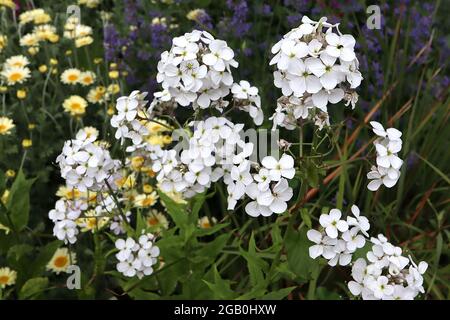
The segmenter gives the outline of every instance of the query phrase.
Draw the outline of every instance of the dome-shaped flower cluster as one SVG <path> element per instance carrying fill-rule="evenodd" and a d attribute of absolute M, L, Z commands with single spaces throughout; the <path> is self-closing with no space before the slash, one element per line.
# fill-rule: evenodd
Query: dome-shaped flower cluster
<path fill-rule="evenodd" d="M 329 214 L 322 214 L 319 219 L 320 225 L 324 228 L 322 232 L 312 229 L 307 232 L 307 238 L 316 244 L 309 248 L 309 253 L 311 258 L 315 259 L 320 256 L 328 260 L 328 265 L 333 266 L 340 265 L 345 266 L 351 263 L 353 253 L 358 249 L 364 247 L 366 241 L 364 235 L 368 236 L 367 231 L 371 228 L 367 218 L 361 215 L 358 207 L 354 204 L 351 208 L 354 217 L 348 216 L 346 221 L 341 219 L 342 215 L 341 211 L 337 209 L 330 210 Z"/>
<path fill-rule="evenodd" d="M 55 208 L 49 212 L 49 217 L 54 223 L 53 233 L 58 239 L 71 244 L 75 243 L 77 239 L 76 237 L 79 232 L 76 221 L 80 216 L 88 207 L 87 202 L 81 200 L 69 201 L 71 200 L 59 199 L 55 204 Z"/>
<path fill-rule="evenodd" d="M 377 238 L 370 238 L 372 249 L 366 254 L 366 258 L 359 258 L 352 264 L 352 276 L 353 280 L 348 283 L 348 288 L 353 295 L 360 296 L 365 300 L 381 299 L 386 300 L 400 299 L 405 300 L 412 300 L 420 293 L 424 293 L 423 284 L 423 274 L 428 266 L 426 262 L 421 262 L 419 266 L 415 265 L 411 258 L 403 257 L 402 249 L 391 244 L 384 235 L 380 234 Z M 346 221 L 341 219 L 342 213 L 337 209 L 332 209 L 329 214 L 322 214 L 319 219 L 320 224 L 323 229 L 320 231 L 312 229 L 307 232 L 308 239 L 314 243 L 309 249 L 309 254 L 311 258 L 315 259 L 321 256 L 327 260 L 329 265 L 334 266 L 338 265 L 345 266 L 351 264 L 353 254 L 359 249 L 364 247 L 369 237 L 370 224 L 367 218 L 361 215 L 358 207 L 354 205 L 350 208 L 354 216 L 348 216 Z"/>
<path fill-rule="evenodd" d="M 355 41 L 353 36 L 341 33 L 337 24 L 334 25 L 326 22 L 326 17 L 317 22 L 304 16 L 301 25 L 287 33 L 283 38 L 271 48 L 274 55 L 269 65 L 276 65 L 277 69 L 274 73 L 274 85 L 281 89 L 283 95 L 279 100 L 278 107 L 273 117 L 274 127 L 281 126 L 290 129 L 295 125 L 298 119 L 309 117 L 313 119 L 315 113 L 327 113 L 327 106 L 345 100 L 347 105 L 351 103 L 353 108 L 357 100 L 357 95 L 354 89 L 360 85 L 362 77 L 358 69 L 359 64 L 354 51 Z M 308 109 L 313 109 L 314 113 L 309 115 Z"/>
<path fill-rule="evenodd" d="M 89 189 L 95 191 L 101 190 L 105 188 L 105 182 L 113 186 L 113 181 L 119 176 L 117 171 L 120 167 L 120 161 L 112 159 L 108 150 L 97 141 L 97 134 L 88 134 L 85 130 L 81 130 L 77 133 L 76 138 L 65 142 L 62 153 L 58 156 L 56 161 L 59 165 L 61 170 L 61 176 L 65 179 L 68 186 L 75 187 L 80 191 L 84 192 Z"/>
<path fill-rule="evenodd" d="M 214 108 L 221 111 L 231 103 L 223 98 L 228 96 L 231 90 L 233 94 L 233 106 L 249 113 L 257 125 L 261 124 L 263 120 L 260 97 L 256 88 L 251 86 L 247 81 L 242 81 L 238 84 L 234 82 L 231 69 L 238 67 L 238 63 L 234 58 L 234 51 L 222 40 L 216 39 L 206 31 L 195 30 L 173 39 L 171 49 L 162 53 L 158 66 L 157 81 L 163 86 L 163 91 L 155 93 L 155 101 L 151 104 L 173 101 L 184 107 L 192 105 L 192 109 L 199 109 Z"/>
<path fill-rule="evenodd" d="M 132 277 L 136 276 L 139 278 L 152 274 L 154 270 L 153 267 L 157 262 L 157 257 L 159 256 L 160 252 L 159 248 L 155 245 L 155 236 L 149 233 L 147 234 L 142 234 L 137 241 L 129 236 L 126 240 L 122 239 L 116 239 L 115 246 L 119 251 L 116 255 L 119 262 L 117 265 L 117 270 L 127 277 Z"/>
<path fill-rule="evenodd" d="M 117 99 L 116 106 L 118 113 L 111 118 L 111 126 L 117 129 L 115 134 L 115 138 L 122 141 L 126 138 L 131 139 L 135 146 L 143 142 L 143 136 L 148 135 L 148 129 L 141 123 L 147 120 L 148 116 L 145 107 L 148 101 L 144 99 L 147 95 L 147 91 L 142 93 L 136 90 L 132 92 L 129 96 L 123 96 Z"/>
<path fill-rule="evenodd" d="M 404 161 L 400 159 L 397 154 L 401 151 L 402 145 L 402 139 L 401 141 L 402 132 L 394 128 L 389 128 L 385 130 L 381 124 L 375 121 L 370 121 L 373 131 L 379 138 L 374 141 L 374 145 L 376 149 L 377 155 L 376 160 L 377 166 L 372 166 L 371 171 L 367 174 L 367 178 L 371 180 L 367 187 L 370 191 L 377 191 L 382 184 L 388 188 L 393 187 L 397 182 L 400 176 L 400 169 Z"/>
<path fill-rule="evenodd" d="M 237 68 L 238 64 L 234 59 L 234 53 L 225 41 L 214 39 L 214 37 L 205 31 L 194 30 L 179 37 L 174 37 L 172 48 L 168 51 L 163 52 L 158 67 L 157 81 L 162 84 L 163 89 L 167 90 L 172 98 L 179 104 L 186 107 L 192 104 L 194 109 L 200 108 L 205 109 L 212 105 L 216 105 L 220 98 L 227 96 L 233 83 L 233 78 L 231 72 L 231 67 Z"/>
<path fill-rule="evenodd" d="M 366 259 L 360 258 L 355 261 L 352 267 L 352 276 L 353 280 L 348 283 L 348 287 L 351 293 L 356 296 L 361 296 L 365 300 L 412 300 L 419 294 L 425 292 L 423 286 L 423 274 L 427 271 L 428 264 L 422 260 L 417 266 L 409 256 L 409 258 L 402 255 L 402 249 L 391 244 L 384 235 L 380 234 L 377 238 L 370 238 L 373 245 L 371 250 L 367 254 Z"/>
<path fill-rule="evenodd" d="M 188 143 L 187 148 L 182 151 L 179 160 L 175 149 L 163 150 L 153 164 L 152 169 L 158 173 L 157 179 L 163 192 L 181 192 L 186 197 L 191 197 L 206 190 L 211 184 L 222 178 L 227 187 L 228 195 L 228 209 L 233 210 L 237 202 L 247 194 L 252 200 L 246 207 L 246 212 L 252 216 L 268 216 L 274 213 L 283 213 L 287 208 L 286 202 L 294 195 L 286 179 L 291 179 L 295 176 L 294 159 L 285 153 L 279 161 L 270 155 L 262 160 L 262 166 L 250 160 L 253 150 L 253 143 L 244 141 L 240 135 L 243 125 L 233 123 L 225 118 L 210 117 L 204 121 L 194 123 L 193 133 Z"/>

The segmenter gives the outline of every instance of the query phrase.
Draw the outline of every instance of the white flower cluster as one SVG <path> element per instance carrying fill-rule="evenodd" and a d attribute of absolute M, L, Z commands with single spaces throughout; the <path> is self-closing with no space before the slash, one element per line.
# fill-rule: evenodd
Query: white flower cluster
<path fill-rule="evenodd" d="M 238 84 L 234 82 L 231 69 L 238 67 L 238 63 L 234 58 L 234 53 L 224 40 L 215 39 L 212 35 L 205 31 L 195 30 L 173 39 L 171 49 L 162 53 L 158 66 L 157 82 L 163 86 L 163 91 L 154 93 L 156 101 L 166 102 L 173 100 L 182 106 L 186 107 L 192 104 L 193 109 L 215 108 L 221 111 L 230 104 L 224 98 L 232 91 L 236 106 L 240 109 L 249 113 L 257 125 L 262 123 L 263 118 L 260 99 L 257 88 L 253 87 L 246 81 L 242 81 Z"/>
<path fill-rule="evenodd" d="M 145 125 L 142 124 L 140 120 L 146 120 L 147 116 L 147 112 L 144 108 L 148 101 L 144 99 L 147 95 L 147 91 L 142 93 L 136 90 L 132 92 L 129 96 L 123 96 L 118 98 L 116 104 L 117 114 L 113 115 L 110 122 L 112 127 L 117 128 L 115 135 L 115 138 L 123 142 L 125 138 L 131 139 L 133 144 L 137 145 L 141 144 L 145 136 L 149 134 L 148 130 Z"/>
<path fill-rule="evenodd" d="M 413 300 L 420 293 L 424 293 L 423 282 L 423 274 L 427 271 L 428 264 L 423 261 L 417 266 L 409 256 L 409 258 L 402 256 L 402 249 L 391 244 L 386 237 L 381 234 L 376 238 L 370 239 L 373 244 L 372 249 L 367 254 L 367 260 L 361 257 L 355 261 L 352 267 L 352 276 L 353 280 L 348 283 L 348 287 L 351 293 L 356 296 L 361 296 L 365 300 Z"/>
<path fill-rule="evenodd" d="M 402 132 L 394 128 L 389 128 L 385 130 L 381 124 L 375 121 L 371 121 L 370 124 L 372 125 L 373 131 L 379 138 L 373 142 L 376 149 L 377 155 L 376 162 L 378 166 L 372 166 L 371 171 L 367 174 L 367 178 L 371 180 L 367 187 L 370 191 L 377 191 L 382 184 L 388 188 L 393 187 L 397 182 L 400 176 L 400 169 L 404 161 L 400 159 L 397 154 L 402 149 L 402 142 L 401 138 Z"/>
<path fill-rule="evenodd" d="M 114 186 L 113 181 L 118 178 L 118 168 L 120 168 L 120 161 L 112 159 L 108 150 L 96 141 L 98 135 L 94 134 L 90 134 L 85 130 L 82 129 L 77 133 L 76 138 L 65 142 L 62 152 L 57 158 L 56 162 L 59 164 L 61 171 L 61 176 L 65 179 L 68 186 L 77 188 L 79 191 L 84 192 L 88 190 L 99 191 L 105 187 L 105 180 L 112 186 Z"/>
<path fill-rule="evenodd" d="M 348 216 L 346 221 L 341 219 L 343 213 L 338 209 L 334 209 L 330 210 L 329 214 L 322 214 L 319 219 L 320 224 L 323 228 L 322 232 L 312 229 L 307 232 L 307 238 L 316 244 L 309 248 L 309 253 L 311 258 L 315 259 L 320 256 L 328 260 L 328 265 L 333 266 L 340 265 L 345 266 L 351 263 L 353 253 L 358 249 L 364 247 L 366 241 L 364 235 L 368 236 L 367 231 L 371 228 L 367 218 L 360 215 L 360 210 L 355 204 L 350 208 L 354 216 Z"/>
<path fill-rule="evenodd" d="M 86 201 L 81 200 L 69 201 L 71 200 L 59 199 L 55 204 L 55 209 L 52 209 L 49 213 L 49 218 L 54 222 L 53 235 L 66 243 L 75 243 L 77 239 L 76 237 L 79 232 L 76 221 L 79 218 L 83 211 L 87 210 L 88 206 Z"/>
<path fill-rule="evenodd" d="M 238 105 L 239 109 L 248 113 L 253 118 L 255 125 L 261 125 L 264 119 L 264 115 L 261 106 L 261 99 L 258 93 L 258 89 L 255 87 L 250 85 L 249 81 L 243 80 L 238 83 L 234 83 L 231 89 L 233 96 L 234 102 Z"/>
<path fill-rule="evenodd" d="M 228 209 L 233 210 L 238 200 L 247 195 L 253 200 L 246 207 L 246 212 L 250 215 L 255 217 L 261 215 L 268 216 L 274 213 L 283 213 L 287 207 L 286 202 L 294 195 L 286 179 L 291 179 L 295 176 L 294 159 L 285 153 L 279 161 L 270 156 L 263 158 L 261 168 L 257 163 L 253 163 L 249 159 L 253 151 L 253 143 L 247 143 L 241 138 L 240 133 L 243 128 L 243 124 L 235 124 L 223 117 L 211 117 L 195 123 L 193 134 L 186 149 L 182 151 L 179 160 L 175 150 L 163 150 L 153 164 L 152 170 L 158 173 L 157 179 L 163 192 L 181 192 L 186 197 L 191 197 L 206 190 L 211 184 L 222 178 L 227 187 L 228 195 Z"/>
<path fill-rule="evenodd" d="M 366 255 L 367 259 L 359 258 L 352 264 L 352 274 L 353 280 L 348 283 L 348 288 L 353 295 L 360 296 L 365 300 L 380 299 L 390 300 L 397 299 L 406 300 L 415 298 L 419 293 L 423 293 L 423 274 L 427 268 L 426 262 L 421 262 L 417 267 L 410 258 L 402 256 L 402 249 L 389 243 L 386 237 L 380 234 L 377 238 L 371 238 L 372 248 Z M 361 215 L 358 207 L 354 205 L 350 208 L 354 216 L 348 216 L 346 221 L 341 219 L 342 215 L 341 211 L 337 209 L 332 209 L 329 214 L 322 214 L 319 219 L 322 231 L 312 229 L 307 232 L 308 239 L 314 243 L 309 249 L 309 254 L 311 258 L 315 259 L 321 256 L 327 260 L 330 266 L 340 265 L 345 266 L 351 264 L 353 254 L 356 250 L 364 247 L 370 226 L 368 219 Z"/>
<path fill-rule="evenodd" d="M 276 65 L 278 70 L 274 72 L 274 85 L 281 89 L 283 95 L 279 100 L 275 114 L 272 116 L 274 127 L 281 126 L 293 130 L 298 119 L 305 119 L 309 117 L 317 123 L 318 118 L 314 120 L 314 113 L 326 113 L 328 103 L 335 104 L 343 100 L 354 107 L 358 97 L 355 90 L 360 84 L 363 78 L 358 69 L 359 63 L 354 52 L 355 40 L 351 35 L 341 33 L 337 24 L 327 23 L 325 16 L 317 22 L 303 16 L 301 25 L 287 33 L 281 40 L 272 47 L 272 52 L 275 56 L 270 60 L 270 65 Z M 318 121 L 322 125 L 327 123 L 323 121 Z M 312 108 L 313 114 L 309 114 Z"/>
<path fill-rule="evenodd" d="M 126 240 L 122 239 L 116 240 L 115 247 L 120 251 L 115 255 L 119 262 L 117 265 L 117 270 L 127 277 L 132 277 L 136 276 L 139 278 L 153 274 L 153 267 L 157 262 L 157 258 L 160 253 L 159 247 L 155 245 L 155 236 L 149 233 L 140 236 L 137 242 L 129 236 Z"/>
<path fill-rule="evenodd" d="M 185 107 L 193 104 L 194 109 L 201 108 L 206 109 L 223 97 L 229 94 L 230 87 L 233 83 L 233 79 L 230 68 L 239 66 L 234 59 L 234 53 L 224 40 L 215 40 L 212 35 L 204 31 L 195 30 L 180 37 L 175 37 L 172 42 L 173 44 L 171 49 L 162 53 L 158 68 L 157 80 L 176 102 Z"/>
<path fill-rule="evenodd" d="M 294 159 L 289 155 L 283 154 L 281 158 L 278 160 L 271 156 L 264 157 L 261 162 L 262 164 L 257 173 L 249 176 L 251 182 L 245 186 L 245 194 L 253 200 L 246 205 L 245 210 L 251 216 L 256 217 L 260 215 L 265 216 L 269 216 L 274 213 L 281 214 L 287 210 L 287 202 L 293 197 L 293 189 L 289 187 L 287 179 L 291 179 L 295 176 Z M 232 178 L 236 180 L 235 185 L 229 184 L 228 189 L 232 188 L 234 194 L 242 192 L 242 188 L 239 184 L 242 173 L 239 169 L 239 174 L 231 172 Z M 244 171 L 247 176 L 249 173 Z M 229 202 L 229 210 L 230 208 L 230 200 Z M 235 179 L 239 177 L 240 179 Z"/>

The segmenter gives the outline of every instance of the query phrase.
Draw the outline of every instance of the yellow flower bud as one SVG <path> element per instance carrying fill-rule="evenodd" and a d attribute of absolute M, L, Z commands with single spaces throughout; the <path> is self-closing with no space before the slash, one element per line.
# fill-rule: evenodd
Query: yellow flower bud
<path fill-rule="evenodd" d="M 110 71 L 108 74 L 111 79 L 117 79 L 119 76 L 119 72 L 115 70 L 114 71 Z"/>
<path fill-rule="evenodd" d="M 38 72 L 45 73 L 46 73 L 48 69 L 49 68 L 45 65 L 40 65 L 42 66 L 39 66 L 38 70 L 40 71 Z"/>
<path fill-rule="evenodd" d="M 36 124 L 32 123 L 29 123 L 28 126 L 29 131 L 30 130 L 34 130 L 36 128 Z"/>
<path fill-rule="evenodd" d="M 26 91 L 22 89 L 18 89 L 20 90 L 17 90 L 16 94 L 18 99 L 25 99 L 27 95 Z"/>
<path fill-rule="evenodd" d="M 23 139 L 22 142 L 22 147 L 24 148 L 28 148 L 32 146 L 32 140 L 30 139 Z"/>
<path fill-rule="evenodd" d="M 6 172 L 6 176 L 10 178 L 14 178 L 16 174 L 16 172 L 14 170 L 10 169 L 9 168 Z"/>
<path fill-rule="evenodd" d="M 53 58 L 50 59 L 50 64 L 53 65 L 57 65 L 58 64 L 58 60 Z"/>
<path fill-rule="evenodd" d="M 39 48 L 37 47 L 30 47 L 28 50 L 28 52 L 30 55 L 34 55 L 38 53 L 39 52 Z"/>
<path fill-rule="evenodd" d="M 150 185 L 149 184 L 145 184 L 143 187 L 143 192 L 145 193 L 149 193 L 153 192 L 154 188 Z"/>

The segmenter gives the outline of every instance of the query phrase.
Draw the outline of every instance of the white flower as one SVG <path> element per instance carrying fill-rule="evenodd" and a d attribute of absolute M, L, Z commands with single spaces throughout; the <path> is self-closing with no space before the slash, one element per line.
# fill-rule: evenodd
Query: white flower
<path fill-rule="evenodd" d="M 311 229 L 307 231 L 307 236 L 309 240 L 316 244 L 309 248 L 309 254 L 311 258 L 315 259 L 320 256 L 322 256 L 328 260 L 333 259 L 336 255 L 336 251 L 335 253 L 334 247 L 337 243 L 337 239 L 332 239 L 327 236 L 323 236 L 323 234 L 316 230 Z"/>
<path fill-rule="evenodd" d="M 342 239 L 347 242 L 346 243 L 346 247 L 348 251 L 352 252 L 356 251 L 356 249 L 364 247 L 365 243 L 365 238 L 361 235 L 359 233 L 360 229 L 358 227 L 354 227 L 342 233 Z"/>
<path fill-rule="evenodd" d="M 275 86 L 281 89 L 283 96 L 277 100 L 281 100 L 295 96 L 301 100 L 297 105 L 309 105 L 308 99 L 312 105 L 327 115 L 319 116 L 314 113 L 309 114 L 306 108 L 297 108 L 295 115 L 293 108 L 287 104 L 283 106 L 278 105 L 276 113 L 269 119 L 273 120 L 273 128 L 281 126 L 289 130 L 295 129 L 298 125 L 296 120 L 300 118 L 313 120 L 320 130 L 329 123 L 327 108 L 329 103 L 335 104 L 345 99 L 345 106 L 352 104 L 353 109 L 358 96 L 355 90 L 360 85 L 363 78 L 358 70 L 359 64 L 354 51 L 355 39 L 350 35 L 342 35 L 337 24 L 326 23 L 326 17 L 321 18 L 318 23 L 305 17 L 299 27 L 293 29 L 274 45 L 271 50 L 274 55 L 269 64 L 276 65 L 277 69 L 273 74 Z"/>
<path fill-rule="evenodd" d="M 280 214 L 286 211 L 287 207 L 287 202 L 292 198 L 293 194 L 293 190 L 289 186 L 287 180 L 282 178 L 272 189 L 261 193 L 257 198 L 258 204 L 269 207 L 272 212 Z"/>
<path fill-rule="evenodd" d="M 231 61 L 234 56 L 234 52 L 228 47 L 226 42 L 222 40 L 214 40 L 209 43 L 209 48 L 211 52 L 204 55 L 202 59 L 203 63 L 209 66 L 212 66 L 214 70 L 219 71 L 224 71 L 226 67 L 226 62 Z"/>
<path fill-rule="evenodd" d="M 274 181 L 279 181 L 283 177 L 288 179 L 292 179 L 295 175 L 294 163 L 294 159 L 289 155 L 283 154 L 281 158 L 277 161 L 273 156 L 267 156 L 262 159 L 262 165 L 267 169 L 269 169 L 270 178 Z"/>
<path fill-rule="evenodd" d="M 252 87 L 248 81 L 243 80 L 238 83 L 240 84 L 234 83 L 231 89 L 231 91 L 236 98 L 241 99 L 248 99 L 250 95 L 251 96 L 255 96 L 258 95 L 258 90 L 256 87 Z"/>
<path fill-rule="evenodd" d="M 125 240 L 123 239 L 117 239 L 115 243 L 116 248 L 119 250 L 115 257 L 118 259 L 117 270 L 127 277 L 132 277 L 136 276 L 139 278 L 153 273 L 153 267 L 157 262 L 157 257 L 159 256 L 160 252 L 159 248 L 154 245 L 155 237 L 151 234 L 142 234 L 137 241 L 130 237 Z"/>
<path fill-rule="evenodd" d="M 381 185 L 383 185 L 389 188 L 393 187 L 397 182 L 400 175 L 400 172 L 392 168 L 387 169 L 383 167 L 379 166 L 378 167 L 372 166 L 371 171 L 367 174 L 367 178 L 372 180 L 367 186 L 369 190 L 374 191 L 378 190 Z M 392 178 L 389 176 L 396 176 L 396 178 Z"/>
<path fill-rule="evenodd" d="M 256 182 L 258 182 L 258 188 L 261 192 L 265 191 L 269 188 L 271 180 L 270 173 L 270 171 L 269 170 L 265 168 L 261 168 L 258 173 L 259 174 L 255 174 L 253 177 Z"/>
<path fill-rule="evenodd" d="M 328 44 L 325 50 L 330 56 L 334 57 L 339 58 L 343 61 L 347 61 L 347 62 L 351 61 L 355 59 L 354 47 L 356 42 L 353 36 L 349 35 L 345 35 L 339 36 L 333 33 L 328 33 L 325 38 Z"/>
<path fill-rule="evenodd" d="M 336 244 L 333 248 L 336 254 L 333 258 L 328 261 L 328 265 L 332 266 L 336 266 L 338 264 L 342 266 L 346 266 L 346 265 L 350 264 L 352 255 L 348 250 L 347 252 L 347 246 L 345 241 L 339 239 Z"/>
<path fill-rule="evenodd" d="M 328 103 L 330 103 L 335 104 L 339 102 L 344 98 L 344 94 L 345 94 L 343 90 L 339 88 L 335 88 L 337 89 L 329 90 L 321 90 L 318 92 L 312 95 L 312 101 L 314 105 L 314 106 L 318 108 L 324 112 L 327 112 L 327 107 Z"/>
<path fill-rule="evenodd" d="M 394 128 L 388 128 L 386 131 L 384 128 L 380 123 L 375 121 L 371 121 L 370 123 L 373 129 L 373 132 L 377 135 L 381 137 L 386 138 L 390 141 L 399 141 L 402 135 L 402 132 Z"/>
<path fill-rule="evenodd" d="M 282 43 L 281 48 L 280 57 L 277 63 L 277 67 L 281 70 L 287 70 L 294 67 L 298 63 L 298 59 L 305 57 L 308 53 L 308 45 L 304 42 L 297 42 L 293 40 L 287 39 Z"/>
<path fill-rule="evenodd" d="M 387 168 L 391 167 L 397 170 L 401 167 L 403 162 L 403 161 L 395 154 L 401 150 L 401 143 L 389 142 L 386 146 L 376 142 L 375 146 L 378 154 L 376 161 L 378 165 L 382 167 Z"/>
<path fill-rule="evenodd" d="M 354 226 L 358 228 L 367 237 L 369 236 L 367 232 L 370 228 L 370 224 L 367 218 L 363 216 L 360 215 L 360 211 L 358 207 L 356 205 L 352 205 L 351 210 L 354 216 L 355 217 L 348 216 L 347 218 L 347 222 L 349 226 Z"/>
<path fill-rule="evenodd" d="M 289 84 L 291 88 L 294 93 L 294 95 L 299 97 L 303 95 L 305 91 L 309 93 L 316 93 L 323 87 L 318 77 L 312 74 L 308 71 L 304 62 L 301 60 L 290 70 L 290 74 L 288 76 L 289 80 Z"/>
<path fill-rule="evenodd" d="M 326 233 L 329 237 L 333 239 L 338 237 L 338 231 L 344 232 L 348 230 L 348 224 L 344 220 L 340 220 L 340 219 L 342 215 L 341 211 L 338 209 L 331 209 L 329 213 L 330 214 L 322 214 L 319 219 L 320 225 L 324 228 Z"/>
<path fill-rule="evenodd" d="M 373 291 L 374 296 L 379 299 L 384 299 L 388 297 L 393 294 L 394 290 L 393 286 L 388 284 L 389 280 L 388 278 L 384 276 L 380 276 L 370 286 Z"/>

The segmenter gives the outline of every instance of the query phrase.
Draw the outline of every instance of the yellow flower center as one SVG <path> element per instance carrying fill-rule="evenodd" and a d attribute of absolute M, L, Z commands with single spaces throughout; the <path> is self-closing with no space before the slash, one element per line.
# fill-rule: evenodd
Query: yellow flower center
<path fill-rule="evenodd" d="M 62 256 L 55 258 L 54 264 L 56 267 L 61 268 L 65 267 L 67 265 L 68 261 L 67 257 L 63 256 Z"/>
<path fill-rule="evenodd" d="M 153 217 L 149 217 L 151 218 L 148 218 L 148 224 L 152 226 L 154 226 L 158 224 L 158 222 L 157 218 Z"/>
<path fill-rule="evenodd" d="M 0 276 L 0 284 L 5 285 L 3 284 L 7 284 L 9 280 L 9 276 L 5 276 L 7 275 L 3 276 Z"/>
<path fill-rule="evenodd" d="M 72 110 L 77 111 L 82 109 L 81 104 L 77 103 L 72 103 L 71 108 Z"/>
<path fill-rule="evenodd" d="M 71 75 L 69 75 L 68 78 L 69 81 L 73 82 L 77 81 L 78 77 L 77 75 L 73 74 Z"/>
<path fill-rule="evenodd" d="M 15 82 L 18 81 L 22 79 L 22 74 L 20 73 L 12 73 L 10 76 L 10 80 Z"/>

